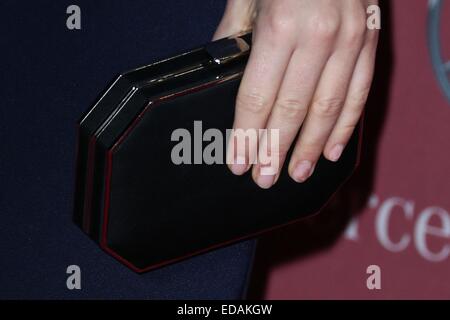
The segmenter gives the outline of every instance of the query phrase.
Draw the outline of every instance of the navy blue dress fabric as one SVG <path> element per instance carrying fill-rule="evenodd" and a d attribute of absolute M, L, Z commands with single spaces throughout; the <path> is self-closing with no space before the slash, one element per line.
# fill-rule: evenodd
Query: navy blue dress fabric
<path fill-rule="evenodd" d="M 207 42 L 211 37 L 224 9 L 225 0 L 140 0 L 136 1 L 116 0 L 42 0 L 32 1 L 2 0 L 0 4 L 0 66 L 0 218 L 0 298 L 33 299 L 135 298 L 154 299 L 238 299 L 244 294 L 253 254 L 255 241 L 249 241 L 215 251 L 142 275 L 136 274 L 103 252 L 71 222 L 74 179 L 74 168 L 76 136 L 75 125 L 81 114 L 94 102 L 98 95 L 119 72 L 152 62 Z M 81 290 L 68 290 L 66 286 L 66 267 L 73 264 L 81 267 Z M 81 30 L 70 30 L 66 27 L 67 7 L 73 3 L 81 8 Z"/>

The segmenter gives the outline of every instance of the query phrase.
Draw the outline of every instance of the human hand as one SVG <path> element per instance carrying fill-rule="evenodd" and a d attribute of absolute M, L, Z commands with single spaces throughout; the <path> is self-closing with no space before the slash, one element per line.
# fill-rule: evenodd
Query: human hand
<path fill-rule="evenodd" d="M 378 0 L 229 0 L 225 13 L 213 39 L 223 38 L 253 27 L 253 40 L 252 49 L 238 93 L 233 129 L 279 129 L 279 151 L 270 155 L 278 157 L 279 166 L 274 174 L 261 174 L 261 164 L 254 164 L 252 170 L 253 179 L 261 188 L 269 188 L 276 182 L 291 145 L 295 143 L 288 169 L 290 175 L 296 182 L 303 182 L 310 177 L 321 154 L 331 161 L 338 161 L 361 116 L 372 82 L 378 36 L 378 31 L 366 28 L 366 11 L 369 5 L 378 4 Z M 251 150 L 237 147 L 235 158 L 245 159 L 245 163 L 234 163 L 229 165 L 232 172 L 237 175 L 242 175 L 252 167 Z M 256 144 L 249 147 L 255 150 Z"/>

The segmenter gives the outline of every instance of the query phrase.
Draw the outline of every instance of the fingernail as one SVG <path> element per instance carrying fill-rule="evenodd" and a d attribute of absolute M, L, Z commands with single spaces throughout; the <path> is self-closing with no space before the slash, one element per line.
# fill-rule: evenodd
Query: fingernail
<path fill-rule="evenodd" d="M 246 159 L 245 157 L 237 156 L 235 159 L 235 160 L 231 166 L 231 171 L 236 175 L 243 175 L 247 170 L 248 165 L 246 163 Z"/>
<path fill-rule="evenodd" d="M 336 144 L 331 150 L 329 154 L 329 160 L 334 161 L 334 162 L 338 161 L 342 154 L 344 147 L 342 144 Z"/>
<path fill-rule="evenodd" d="M 260 169 L 260 175 L 264 175 L 275 176 L 277 174 L 277 170 L 274 168 L 270 166 L 262 166 Z"/>
<path fill-rule="evenodd" d="M 264 189 L 268 189 L 273 185 L 275 176 L 273 175 L 262 175 L 260 174 L 257 179 L 257 185 Z"/>
<path fill-rule="evenodd" d="M 313 167 L 311 162 L 307 160 L 304 160 L 299 163 L 293 172 L 294 180 L 298 182 L 303 182 L 309 178 L 311 176 Z"/>

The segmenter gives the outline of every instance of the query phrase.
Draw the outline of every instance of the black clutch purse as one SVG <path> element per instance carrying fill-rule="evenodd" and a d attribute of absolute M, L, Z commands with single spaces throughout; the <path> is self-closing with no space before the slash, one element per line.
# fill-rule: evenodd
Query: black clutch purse
<path fill-rule="evenodd" d="M 251 47 L 251 33 L 214 41 L 201 47 L 165 60 L 121 74 L 109 87 L 95 104 L 79 121 L 74 222 L 107 252 L 135 271 L 142 272 L 257 235 L 263 232 L 298 220 L 318 212 L 351 174 L 358 163 L 360 131 L 356 130 L 338 163 L 334 163 L 321 158 L 312 177 L 302 184 L 297 184 L 289 177 L 285 166 L 277 183 L 269 190 L 260 189 L 252 180 L 249 173 L 242 176 L 234 176 L 224 164 L 209 164 L 193 159 L 191 164 L 174 164 L 171 155 L 178 142 L 173 140 L 172 132 L 182 127 L 193 135 L 192 149 L 206 147 L 209 143 L 201 133 L 216 127 L 226 136 L 226 129 L 232 127 L 236 95 Z"/>

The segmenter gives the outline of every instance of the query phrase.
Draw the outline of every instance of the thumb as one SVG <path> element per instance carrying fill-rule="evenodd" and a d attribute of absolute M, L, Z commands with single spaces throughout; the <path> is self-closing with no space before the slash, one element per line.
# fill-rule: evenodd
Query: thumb
<path fill-rule="evenodd" d="M 254 19 L 256 15 L 256 0 L 228 0 L 227 3 L 224 14 L 214 35 L 213 40 L 224 38 L 251 29 Z"/>

